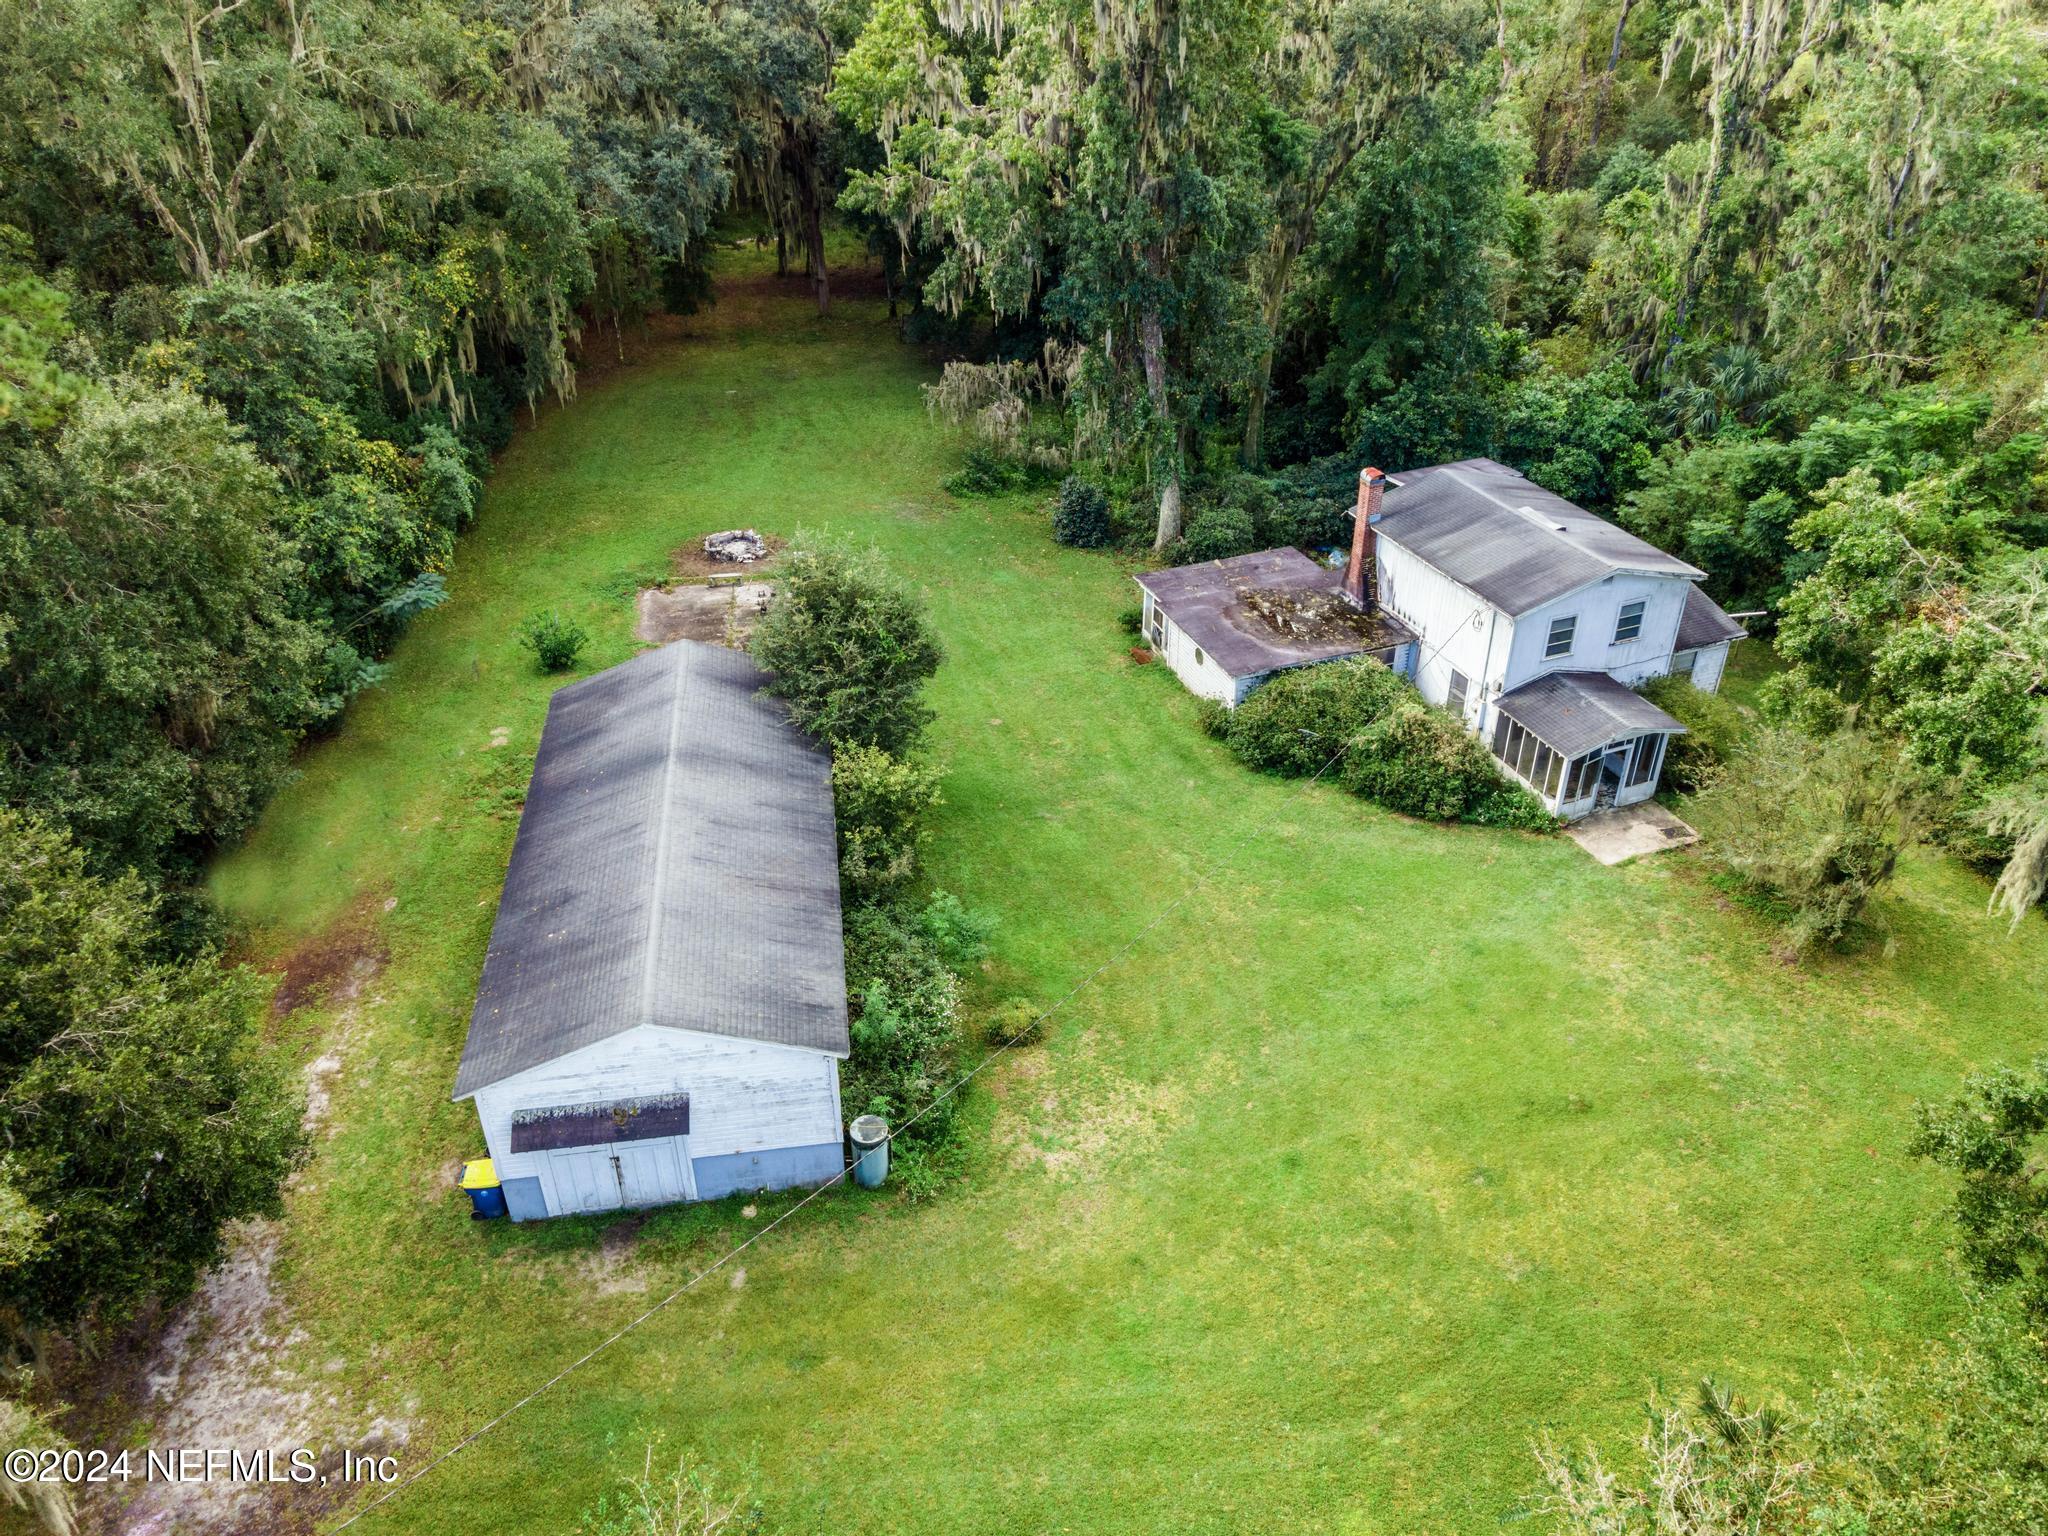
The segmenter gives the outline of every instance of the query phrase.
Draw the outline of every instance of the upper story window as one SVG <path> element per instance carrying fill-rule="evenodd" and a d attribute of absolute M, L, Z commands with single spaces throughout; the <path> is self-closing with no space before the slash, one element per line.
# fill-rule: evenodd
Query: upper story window
<path fill-rule="evenodd" d="M 1573 648 L 1576 625 L 1576 615 L 1552 620 L 1544 653 L 1544 659 L 1553 659 L 1570 655 Z"/>
<path fill-rule="evenodd" d="M 1613 640 L 1617 644 L 1635 640 L 1640 636 L 1646 605 L 1646 601 L 1640 600 L 1624 604 L 1620 609 Z"/>

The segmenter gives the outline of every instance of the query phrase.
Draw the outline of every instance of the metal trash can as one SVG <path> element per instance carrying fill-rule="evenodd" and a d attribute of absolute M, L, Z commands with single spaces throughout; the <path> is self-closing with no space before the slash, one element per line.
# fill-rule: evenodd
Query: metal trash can
<path fill-rule="evenodd" d="M 871 1189 L 879 1188 L 886 1178 L 889 1162 L 889 1131 L 886 1123 L 881 1117 L 870 1114 L 857 1117 L 848 1129 L 856 1155 L 853 1173 L 854 1181 L 862 1188 Z"/>
<path fill-rule="evenodd" d="M 487 1157 L 464 1162 L 459 1185 L 472 1199 L 472 1220 L 485 1220 L 506 1216 L 507 1207 L 503 1189 L 496 1175 L 493 1160 Z"/>

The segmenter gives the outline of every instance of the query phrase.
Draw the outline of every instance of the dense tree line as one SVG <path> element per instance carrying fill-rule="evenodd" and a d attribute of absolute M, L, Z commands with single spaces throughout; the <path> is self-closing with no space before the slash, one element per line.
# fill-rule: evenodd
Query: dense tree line
<path fill-rule="evenodd" d="M 336 722 L 409 620 L 441 601 L 458 533 L 476 515 L 485 473 L 520 408 L 573 391 L 576 360 L 601 328 L 701 299 L 711 225 L 736 200 L 753 204 L 829 302 L 821 233 L 835 192 L 840 135 L 823 93 L 855 20 L 796 0 L 482 0 L 25 0 L 0 9 L 0 1007 L 6 1156 L 0 1159 L 0 1330 L 26 1360 L 42 1330 L 106 1325 L 184 1289 L 217 1254 L 224 1221 L 273 1211 L 300 1144 L 293 1078 L 257 1041 L 262 986 L 222 958 L 197 878 L 209 853 L 253 822 L 306 736 Z"/>

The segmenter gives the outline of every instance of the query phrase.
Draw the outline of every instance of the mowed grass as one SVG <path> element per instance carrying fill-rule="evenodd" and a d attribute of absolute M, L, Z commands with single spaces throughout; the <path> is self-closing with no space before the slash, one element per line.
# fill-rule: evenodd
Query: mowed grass
<path fill-rule="evenodd" d="M 799 291 L 749 279 L 672 341 L 524 431 L 505 457 L 438 610 L 214 880 L 259 959 L 368 942 L 389 959 L 359 1000 L 293 1016 L 300 1047 L 343 1061 L 315 1160 L 292 1199 L 283 1266 L 306 1372 L 348 1406 L 408 1420 L 407 1471 L 524 1395 L 792 1202 L 665 1211 L 626 1241 L 599 1222 L 473 1226 L 450 1180 L 455 1159 L 482 1150 L 471 1111 L 446 1101 L 548 693 L 513 637 L 528 611 L 559 605 L 593 631 L 585 672 L 631 655 L 632 591 L 676 546 L 715 528 L 816 529 L 879 545 L 926 593 L 949 654 L 934 688 L 936 749 L 952 769 L 930 857 L 938 882 L 1002 919 L 981 1001 L 1058 998 L 1176 900 L 1179 904 L 1057 1016 L 1045 1044 L 995 1066 L 970 1092 L 961 1176 L 931 1202 L 835 1191 L 354 1529 L 490 1534 L 567 1529 L 651 1440 L 751 1474 L 775 1530 L 805 1532 L 1491 1532 L 1524 1501 L 1539 1433 L 1625 1444 L 1647 1391 L 1710 1373 L 1751 1395 L 1800 1394 L 1846 1362 L 1934 1334 L 1953 1317 L 1941 1178 L 1901 1155 L 1910 1104 L 1979 1065 L 2033 1051 L 2048 927 L 1988 920 L 1981 882 L 1929 856 L 1910 859 L 1888 908 L 1896 947 L 1790 969 L 1682 856 L 1607 871 L 1565 840 L 1407 823 L 1335 792 L 1251 777 L 1194 728 L 1192 703 L 1164 669 L 1131 665 L 1115 617 L 1133 593 L 1116 561 L 1054 547 L 1032 501 L 955 503 L 938 488 L 958 449 L 921 406 L 928 367 L 868 302 L 813 316 Z"/>

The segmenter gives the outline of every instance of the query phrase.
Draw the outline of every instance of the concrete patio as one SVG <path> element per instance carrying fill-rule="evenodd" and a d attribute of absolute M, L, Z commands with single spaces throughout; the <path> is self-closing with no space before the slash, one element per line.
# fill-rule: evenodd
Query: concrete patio
<path fill-rule="evenodd" d="M 1567 826 L 1566 833 L 1602 865 L 1616 865 L 1637 857 L 1696 842 L 1699 834 L 1658 802 L 1652 800 L 1596 813 Z"/>

